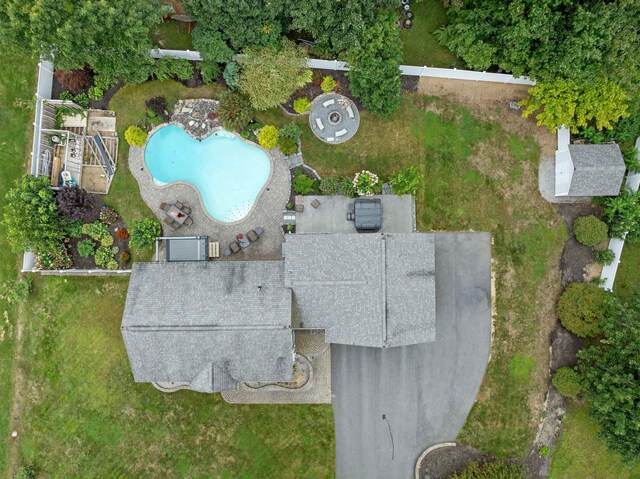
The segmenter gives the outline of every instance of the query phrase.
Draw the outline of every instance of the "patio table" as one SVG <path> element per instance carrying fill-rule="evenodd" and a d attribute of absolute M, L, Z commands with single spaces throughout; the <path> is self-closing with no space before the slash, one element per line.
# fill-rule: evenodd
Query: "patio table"
<path fill-rule="evenodd" d="M 171 205 L 167 212 L 167 216 L 168 216 L 176 221 L 180 224 L 184 224 L 186 220 L 189 216 L 174 205 Z"/>

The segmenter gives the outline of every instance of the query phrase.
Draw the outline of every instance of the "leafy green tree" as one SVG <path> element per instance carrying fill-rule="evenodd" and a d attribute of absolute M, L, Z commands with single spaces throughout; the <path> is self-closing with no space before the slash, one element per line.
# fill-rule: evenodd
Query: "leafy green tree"
<path fill-rule="evenodd" d="M 239 0 L 231 2 L 220 0 L 185 0 L 184 5 L 188 13 L 197 23 L 196 27 L 193 32 L 193 43 L 205 60 L 221 63 L 227 62 L 231 57 L 233 53 L 247 47 L 262 46 L 274 46 L 278 44 L 283 31 L 285 2 L 281 0 Z"/>
<path fill-rule="evenodd" d="M 81 69 L 88 63 L 98 75 L 99 87 L 108 86 L 119 80 L 136 83 L 146 80 L 152 60 L 148 54 L 152 46 L 148 33 L 161 19 L 164 11 L 159 0 L 111 0 L 107 2 L 90 0 L 70 0 L 63 2 L 56 0 L 6 0 L 0 10 L 0 42 L 32 50 L 37 55 L 53 60 L 56 66 L 65 70 Z"/>
<path fill-rule="evenodd" d="M 252 120 L 255 113 L 247 97 L 239 93 L 225 92 L 220 99 L 219 111 L 220 117 L 225 128 L 235 131 L 242 131 Z"/>
<path fill-rule="evenodd" d="M 239 89 L 249 97 L 252 106 L 257 110 L 265 110 L 286 102 L 293 93 L 311 80 L 311 72 L 306 65 L 306 55 L 304 50 L 288 40 L 283 39 L 281 48 L 268 47 L 252 48 L 245 49 L 243 54 L 238 60 L 241 67 L 239 82 Z"/>
<path fill-rule="evenodd" d="M 54 194 L 50 187 L 50 180 L 46 177 L 35 177 L 31 175 L 26 175 L 16 181 L 14 186 L 6 195 L 3 221 L 7 238 L 13 250 L 18 253 L 29 251 L 38 254 L 45 254 L 54 250 L 59 246 L 65 236 L 64 228 L 54 198 Z"/>
<path fill-rule="evenodd" d="M 563 125 L 576 134 L 583 127 L 594 126 L 597 130 L 612 129 L 617 121 L 624 117 L 629 116 L 628 107 L 629 98 L 618 84 L 611 82 L 598 81 L 592 86 L 578 83 L 572 80 L 557 79 L 548 83 L 540 83 L 529 89 L 528 96 L 521 103 L 525 108 L 522 115 L 525 119 L 533 113 L 539 112 L 536 116 L 538 125 L 545 126 L 554 131 Z"/>
<path fill-rule="evenodd" d="M 607 312 L 603 317 L 601 323 L 604 339 L 595 345 L 578 353 L 578 366 L 586 392 L 583 396 L 589 404 L 590 413 L 600 426 L 600 434 L 606 441 L 609 447 L 630 459 L 640 459 L 640 290 L 624 301 L 614 297 L 610 300 Z"/>
<path fill-rule="evenodd" d="M 382 10 L 377 13 L 377 21 L 365 30 L 360 47 L 349 50 L 347 56 L 351 69 L 347 74 L 350 81 L 350 91 L 361 100 L 366 109 L 383 116 L 387 116 L 394 112 L 401 104 L 401 92 L 402 88 L 399 65 L 402 58 L 402 46 L 394 13 Z"/>
<path fill-rule="evenodd" d="M 482 0 L 466 1 L 450 1 L 447 12 L 448 24 L 435 34 L 438 39 L 474 69 L 485 70 L 494 64 L 518 76 L 526 75 L 548 83 L 559 77 L 585 83 L 591 83 L 603 77 L 633 88 L 638 76 L 638 53 L 640 46 L 640 31 L 636 28 L 640 21 L 640 7 L 638 2 L 626 0 Z"/>
<path fill-rule="evenodd" d="M 609 226 L 609 230 L 612 237 L 621 238 L 627 233 L 625 240 L 631 243 L 640 242 L 640 192 L 632 193 L 629 189 L 624 188 L 617 197 L 605 197 L 599 201 L 605 206 L 605 218 Z"/>
<path fill-rule="evenodd" d="M 366 29 L 376 22 L 376 9 L 381 8 L 396 9 L 399 3 L 395 0 L 351 0 L 347 1 L 327 0 L 307 0 L 300 2 L 293 2 L 289 10 L 292 20 L 292 29 L 309 32 L 317 43 L 328 47 L 336 53 L 352 48 L 358 48 L 364 45 L 363 35 Z"/>

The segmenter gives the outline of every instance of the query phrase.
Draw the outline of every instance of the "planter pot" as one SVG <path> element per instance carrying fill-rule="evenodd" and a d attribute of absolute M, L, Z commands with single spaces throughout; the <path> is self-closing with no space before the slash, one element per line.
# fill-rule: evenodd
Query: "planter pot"
<path fill-rule="evenodd" d="M 409 10 L 410 11 L 406 11 L 406 15 L 405 13 L 406 18 L 412 20 L 414 16 L 413 12 Z"/>
<path fill-rule="evenodd" d="M 406 29 L 410 29 L 412 25 L 413 21 L 409 19 L 405 19 L 403 23 L 403 27 Z"/>

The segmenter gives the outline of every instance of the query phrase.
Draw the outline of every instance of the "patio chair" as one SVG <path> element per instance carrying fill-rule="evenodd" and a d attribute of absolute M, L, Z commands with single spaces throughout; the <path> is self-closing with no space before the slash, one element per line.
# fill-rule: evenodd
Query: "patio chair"
<path fill-rule="evenodd" d="M 176 221 L 168 217 L 165 217 L 164 219 L 164 223 L 171 227 L 173 230 L 177 230 L 181 225 Z"/>
<path fill-rule="evenodd" d="M 176 201 L 175 204 L 176 208 L 180 209 L 182 210 L 184 206 L 180 201 Z"/>
<path fill-rule="evenodd" d="M 259 237 L 255 231 L 253 229 L 248 232 L 247 231 L 247 236 L 252 243 L 258 240 L 259 238 Z"/>
<path fill-rule="evenodd" d="M 161 203 L 160 208 L 162 211 L 167 211 L 169 209 L 170 205 L 166 203 L 162 202 L 164 203 Z"/>
<path fill-rule="evenodd" d="M 254 230 L 257 236 L 260 237 L 264 234 L 264 229 L 261 227 L 256 227 Z"/>
<path fill-rule="evenodd" d="M 187 226 L 187 227 L 192 225 L 193 223 L 193 219 L 189 217 L 185 220 L 184 225 Z"/>
<path fill-rule="evenodd" d="M 191 214 L 192 210 L 192 208 L 188 206 L 184 205 L 183 206 L 181 209 L 184 213 L 188 215 Z"/>

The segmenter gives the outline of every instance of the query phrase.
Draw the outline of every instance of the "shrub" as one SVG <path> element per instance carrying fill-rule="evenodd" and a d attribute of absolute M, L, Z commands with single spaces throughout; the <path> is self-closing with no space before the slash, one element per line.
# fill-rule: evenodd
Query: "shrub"
<path fill-rule="evenodd" d="M 266 110 L 286 102 L 295 91 L 311 80 L 311 72 L 307 67 L 306 51 L 288 39 L 282 38 L 280 48 L 268 47 L 254 47 L 246 48 L 238 61 L 241 66 L 239 85 L 239 89 L 249 97 L 252 106 L 258 110 Z"/>
<path fill-rule="evenodd" d="M 556 370 L 552 379 L 552 383 L 561 395 L 570 398 L 576 398 L 583 390 L 580 380 L 580 376 L 574 369 L 567 367 L 563 367 Z"/>
<path fill-rule="evenodd" d="M 545 446 L 540 447 L 539 451 L 538 449 L 538 454 L 542 457 L 546 457 L 549 455 L 550 451 L 549 447 L 545 445 Z"/>
<path fill-rule="evenodd" d="M 156 220 L 146 218 L 140 221 L 134 221 L 130 232 L 131 236 L 130 243 L 131 247 L 139 249 L 151 246 L 155 243 L 155 238 L 159 236 L 161 232 L 161 224 Z"/>
<path fill-rule="evenodd" d="M 293 105 L 294 111 L 299 114 L 304 114 L 308 112 L 311 106 L 311 102 L 308 98 L 304 97 L 300 97 L 300 98 L 295 99 Z"/>
<path fill-rule="evenodd" d="M 158 80 L 166 80 L 174 76 L 182 80 L 189 80 L 193 75 L 194 70 L 189 60 L 170 57 L 164 57 L 154 61 L 152 72 Z"/>
<path fill-rule="evenodd" d="M 202 79 L 205 84 L 210 84 L 216 82 L 220 74 L 220 67 L 218 63 L 206 61 L 201 61 L 203 62 L 199 62 L 199 68 L 201 73 Z"/>
<path fill-rule="evenodd" d="M 96 249 L 94 259 L 95 263 L 98 267 L 102 267 L 106 268 L 109 262 L 113 260 L 114 254 L 109 246 L 101 246 Z"/>
<path fill-rule="evenodd" d="M 462 472 L 452 475 L 450 479 L 526 479 L 527 475 L 523 466 L 514 463 L 502 461 L 494 462 L 473 462 L 467 465 Z"/>
<path fill-rule="evenodd" d="M 90 100 L 88 95 L 86 93 L 82 92 L 74 96 L 73 100 L 76 104 L 85 109 L 89 107 Z"/>
<path fill-rule="evenodd" d="M 79 220 L 91 212 L 92 205 L 86 191 L 78 186 L 72 186 L 63 188 L 57 192 L 55 199 L 59 211 L 67 220 Z"/>
<path fill-rule="evenodd" d="M 127 229 L 125 228 L 121 228 L 116 231 L 116 236 L 119 240 L 123 240 L 128 238 L 129 237 L 129 233 Z"/>
<path fill-rule="evenodd" d="M 337 83 L 335 79 L 331 76 L 325 76 L 322 81 L 320 85 L 321 90 L 326 93 L 331 92 L 335 90 L 337 86 Z"/>
<path fill-rule="evenodd" d="M 30 251 L 36 254 L 44 254 L 55 251 L 66 235 L 50 185 L 49 178 L 45 176 L 35 177 L 31 175 L 25 175 L 16 181 L 14 187 L 9 190 L 5 196 L 3 222 L 3 232 L 14 252 Z"/>
<path fill-rule="evenodd" d="M 292 139 L 297 143 L 300 138 L 301 132 L 299 126 L 294 123 L 289 123 L 280 129 L 279 136 L 281 138 L 287 137 Z"/>
<path fill-rule="evenodd" d="M 578 217 L 574 223 L 574 234 L 577 241 L 584 245 L 593 247 L 608 239 L 608 225 L 593 215 Z"/>
<path fill-rule="evenodd" d="M 36 479 L 37 475 L 37 472 L 34 466 L 30 465 L 21 466 L 16 473 L 12 479 Z"/>
<path fill-rule="evenodd" d="M 240 131 L 246 127 L 251 121 L 254 115 L 254 111 L 250 104 L 248 99 L 243 94 L 227 92 L 221 96 L 219 108 L 220 117 L 225 128 L 231 130 Z"/>
<path fill-rule="evenodd" d="M 126 129 L 125 134 L 125 138 L 129 145 L 136 146 L 140 147 L 144 145 L 147 139 L 148 134 L 143 130 L 139 127 L 135 125 L 131 125 Z"/>
<path fill-rule="evenodd" d="M 297 194 L 304 195 L 310 194 L 314 189 L 315 183 L 316 181 L 299 171 L 295 173 L 293 184 L 294 190 Z"/>
<path fill-rule="evenodd" d="M 101 245 L 104 246 L 112 246 L 114 243 L 114 237 L 111 235 L 107 235 L 109 236 L 104 236 L 101 241 Z"/>
<path fill-rule="evenodd" d="M 223 73 L 223 77 L 226 83 L 230 90 L 234 91 L 238 89 L 239 83 L 239 68 L 237 62 L 231 60 L 225 67 Z"/>
<path fill-rule="evenodd" d="M 378 176 L 367 170 L 363 170 L 355 174 L 353 181 L 353 185 L 357 194 L 361 196 L 369 196 L 374 194 L 374 188 L 377 184 L 379 180 Z"/>
<path fill-rule="evenodd" d="M 130 258 L 130 254 L 127 252 L 122 252 L 120 255 L 120 260 L 122 263 L 126 263 L 128 262 Z"/>
<path fill-rule="evenodd" d="M 155 115 L 159 117 L 164 119 L 165 121 L 169 118 L 167 105 L 166 98 L 162 96 L 158 96 L 148 99 L 145 103 L 147 109 L 153 111 Z"/>
<path fill-rule="evenodd" d="M 88 93 L 88 98 L 91 100 L 96 101 L 102 99 L 104 95 L 104 90 L 101 88 L 97 86 L 93 86 L 89 88 Z"/>
<path fill-rule="evenodd" d="M 35 270 L 48 270 L 69 269 L 73 264 L 72 259 L 63 245 L 58 245 L 53 251 L 37 255 L 35 259 Z"/>
<path fill-rule="evenodd" d="M 22 303 L 27 301 L 32 289 L 32 283 L 31 278 L 26 278 L 24 279 L 3 281 L 0 292 L 0 299 L 3 300 L 9 304 Z"/>
<path fill-rule="evenodd" d="M 342 194 L 349 197 L 356 197 L 357 193 L 352 180 L 349 178 L 343 178 L 341 182 L 341 186 Z"/>
<path fill-rule="evenodd" d="M 56 70 L 55 75 L 56 79 L 73 93 L 78 93 L 87 88 L 93 82 L 93 75 L 88 69 L 77 69 L 75 70 Z"/>
<path fill-rule="evenodd" d="M 286 137 L 280 137 L 279 142 L 279 147 L 281 151 L 284 155 L 290 155 L 295 154 L 298 150 L 298 146 L 297 142 L 293 139 L 285 136 Z"/>
<path fill-rule="evenodd" d="M 619 196 L 615 197 L 606 197 L 602 201 L 605 207 L 605 218 L 609 226 L 610 232 L 613 237 L 622 238 L 625 232 L 628 232 L 625 240 L 631 243 L 639 242 L 640 238 L 640 191 L 633 193 L 626 188 L 621 191 Z"/>
<path fill-rule="evenodd" d="M 104 206 L 100 209 L 99 216 L 100 221 L 108 225 L 109 225 L 116 221 L 119 215 L 113 210 L 106 206 Z"/>
<path fill-rule="evenodd" d="M 87 240 L 80 241 L 77 246 L 78 253 L 81 257 L 85 258 L 90 256 L 94 254 L 96 244 L 90 239 L 85 239 Z"/>
<path fill-rule="evenodd" d="M 336 195 L 342 193 L 342 179 L 334 177 L 326 177 L 321 179 L 320 184 L 320 190 L 323 194 L 328 195 Z"/>
<path fill-rule="evenodd" d="M 89 236 L 96 241 L 102 241 L 106 236 L 110 236 L 109 226 L 99 221 L 94 221 L 96 222 L 84 224 L 82 228 L 82 233 Z"/>
<path fill-rule="evenodd" d="M 592 337 L 597 336 L 600 332 L 599 322 L 606 311 L 606 301 L 607 293 L 602 289 L 596 285 L 591 283 L 572 283 L 563 292 L 558 302 L 557 309 L 557 315 L 563 326 L 577 336 L 582 337 Z"/>
<path fill-rule="evenodd" d="M 67 222 L 64 224 L 64 228 L 66 235 L 70 238 L 79 238 L 82 236 L 83 232 L 82 233 L 83 223 L 79 220 L 77 221 Z"/>
<path fill-rule="evenodd" d="M 70 91 L 64 91 L 60 93 L 59 98 L 60 100 L 65 101 L 73 101 L 74 97 L 73 93 Z"/>
<path fill-rule="evenodd" d="M 400 172 L 393 174 L 390 179 L 390 183 L 394 193 L 397 195 L 409 194 L 414 195 L 424 179 L 424 176 L 417 166 L 411 166 Z"/>
<path fill-rule="evenodd" d="M 275 126 L 271 125 L 266 125 L 259 131 L 258 138 L 258 142 L 263 148 L 270 149 L 277 147 L 278 141 L 279 131 Z"/>
<path fill-rule="evenodd" d="M 116 260 L 114 259 L 112 259 L 108 261 L 106 265 L 106 268 L 110 270 L 114 270 L 118 269 L 118 264 Z"/>
<path fill-rule="evenodd" d="M 598 263 L 604 265 L 608 265 L 612 264 L 615 259 L 615 253 L 611 249 L 607 248 L 607 249 L 600 251 L 596 251 L 595 258 Z"/>

